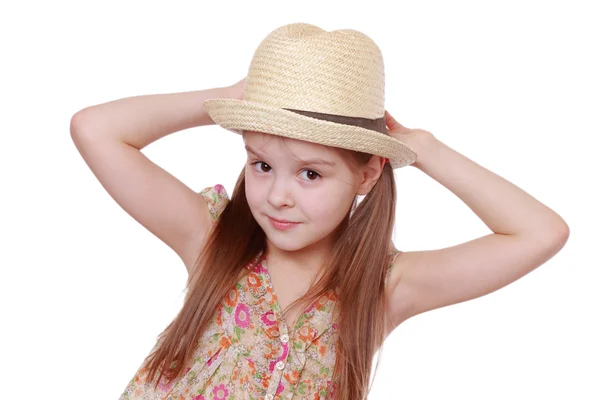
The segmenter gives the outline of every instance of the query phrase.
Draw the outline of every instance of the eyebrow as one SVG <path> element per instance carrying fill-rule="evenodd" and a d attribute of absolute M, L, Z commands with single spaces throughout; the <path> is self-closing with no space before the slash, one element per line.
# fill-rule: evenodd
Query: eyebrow
<path fill-rule="evenodd" d="M 331 167 L 335 167 L 336 163 L 331 161 L 316 157 L 314 158 L 304 159 L 300 159 L 299 161 L 306 164 L 320 164 L 327 165 Z M 253 154 L 258 157 L 262 157 L 262 155 L 260 154 L 255 150 L 246 144 L 245 145 L 245 149 L 249 152 Z"/>

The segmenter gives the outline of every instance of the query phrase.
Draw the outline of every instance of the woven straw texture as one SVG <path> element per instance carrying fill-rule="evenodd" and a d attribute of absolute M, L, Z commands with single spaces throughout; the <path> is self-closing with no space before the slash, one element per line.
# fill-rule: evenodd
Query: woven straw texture
<path fill-rule="evenodd" d="M 382 118 L 384 114 L 385 85 L 383 59 L 380 49 L 369 37 L 355 30 L 347 29 L 328 32 L 312 24 L 298 23 L 281 26 L 269 34 L 260 44 L 253 56 L 246 79 L 242 100 L 232 99 L 208 99 L 204 104 L 211 119 L 225 129 L 240 134 L 242 130 L 255 131 L 337 147 L 369 153 L 389 158 L 392 167 L 397 168 L 413 163 L 417 157 L 416 153 L 404 143 L 388 135 L 369 129 L 320 119 L 298 114 L 285 108 L 329 114 L 372 119 Z"/>

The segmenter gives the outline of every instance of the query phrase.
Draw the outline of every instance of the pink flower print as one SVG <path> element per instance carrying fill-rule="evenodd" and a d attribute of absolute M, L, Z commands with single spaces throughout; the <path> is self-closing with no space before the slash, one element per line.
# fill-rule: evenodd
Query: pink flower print
<path fill-rule="evenodd" d="M 272 373 L 273 372 L 276 362 L 283 361 L 284 363 L 288 356 L 289 350 L 289 345 L 285 343 L 282 347 L 282 355 L 273 360 L 269 363 L 269 369 Z"/>
<path fill-rule="evenodd" d="M 214 186 L 214 191 L 220 195 L 223 195 L 221 194 L 225 193 L 225 187 L 220 184 L 218 184 Z"/>
<path fill-rule="evenodd" d="M 274 311 L 268 311 L 268 312 L 261 315 L 260 318 L 263 323 L 267 326 L 272 326 L 277 324 L 277 319 L 273 312 Z"/>
<path fill-rule="evenodd" d="M 280 358 L 282 360 L 286 360 L 288 355 L 289 349 L 289 343 L 286 343 L 282 345 L 282 354 Z"/>
<path fill-rule="evenodd" d="M 261 262 L 256 264 L 255 270 L 259 273 L 268 274 L 268 270 L 266 264 L 266 260 L 263 259 Z"/>
<path fill-rule="evenodd" d="M 278 386 L 276 391 L 276 395 L 278 395 L 283 391 L 284 387 L 282 383 L 281 382 L 280 380 L 279 386 Z"/>
<path fill-rule="evenodd" d="M 239 303 L 237 307 L 236 306 L 235 317 L 236 325 L 242 328 L 246 328 L 250 326 L 249 307 L 242 303 Z"/>
<path fill-rule="evenodd" d="M 200 394 L 201 395 L 198 395 L 192 398 L 194 399 L 191 400 L 206 400 L 204 396 Z"/>
<path fill-rule="evenodd" d="M 334 397 L 333 396 L 333 395 L 335 392 L 337 386 L 336 382 L 334 382 L 329 386 L 330 388 L 330 396 Z M 330 382 L 332 381 L 328 380 L 328 384 L 330 384 Z"/>
<path fill-rule="evenodd" d="M 215 360 L 218 354 L 220 353 L 221 349 L 220 349 L 208 360 L 207 365 L 208 366 L 210 366 Z"/>
<path fill-rule="evenodd" d="M 269 371 L 272 372 L 273 372 L 275 365 L 276 364 L 278 360 L 271 360 L 269 363 Z"/>
<path fill-rule="evenodd" d="M 225 400 L 228 395 L 228 391 L 225 386 L 225 384 L 221 384 L 217 386 L 213 389 L 214 400 Z"/>
<path fill-rule="evenodd" d="M 167 385 L 166 380 L 167 379 L 163 377 L 159 382 L 158 386 L 162 391 L 167 392 L 171 390 L 174 385 L 175 381 L 176 380 L 173 380 L 169 383 Z"/>

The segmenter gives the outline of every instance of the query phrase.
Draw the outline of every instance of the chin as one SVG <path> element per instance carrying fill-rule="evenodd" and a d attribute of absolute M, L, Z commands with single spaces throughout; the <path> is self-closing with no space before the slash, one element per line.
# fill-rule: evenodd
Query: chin
<path fill-rule="evenodd" d="M 293 243 L 283 243 L 269 239 L 269 240 L 273 246 L 282 251 L 289 252 L 294 252 L 302 249 L 306 246 L 300 245 L 297 242 Z"/>
<path fill-rule="evenodd" d="M 271 245 L 283 251 L 289 252 L 293 252 L 308 248 L 317 244 L 321 239 L 312 238 L 308 238 L 300 235 L 292 235 L 286 236 L 285 232 L 283 234 L 274 230 L 266 230 L 265 232 L 267 240 L 269 241 Z"/>
<path fill-rule="evenodd" d="M 303 248 L 308 244 L 300 235 L 296 234 L 290 234 L 285 232 L 281 232 L 274 228 L 269 224 L 269 226 L 263 228 L 266 238 L 270 243 L 272 245 L 281 250 L 291 252 L 299 250 Z"/>

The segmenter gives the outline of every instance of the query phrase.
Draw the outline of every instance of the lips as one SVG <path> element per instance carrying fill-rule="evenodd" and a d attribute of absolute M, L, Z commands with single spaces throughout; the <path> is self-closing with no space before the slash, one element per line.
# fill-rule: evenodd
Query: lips
<path fill-rule="evenodd" d="M 277 222 L 284 223 L 297 223 L 292 221 L 286 220 L 278 219 L 270 217 L 268 218 L 270 218 Z"/>

